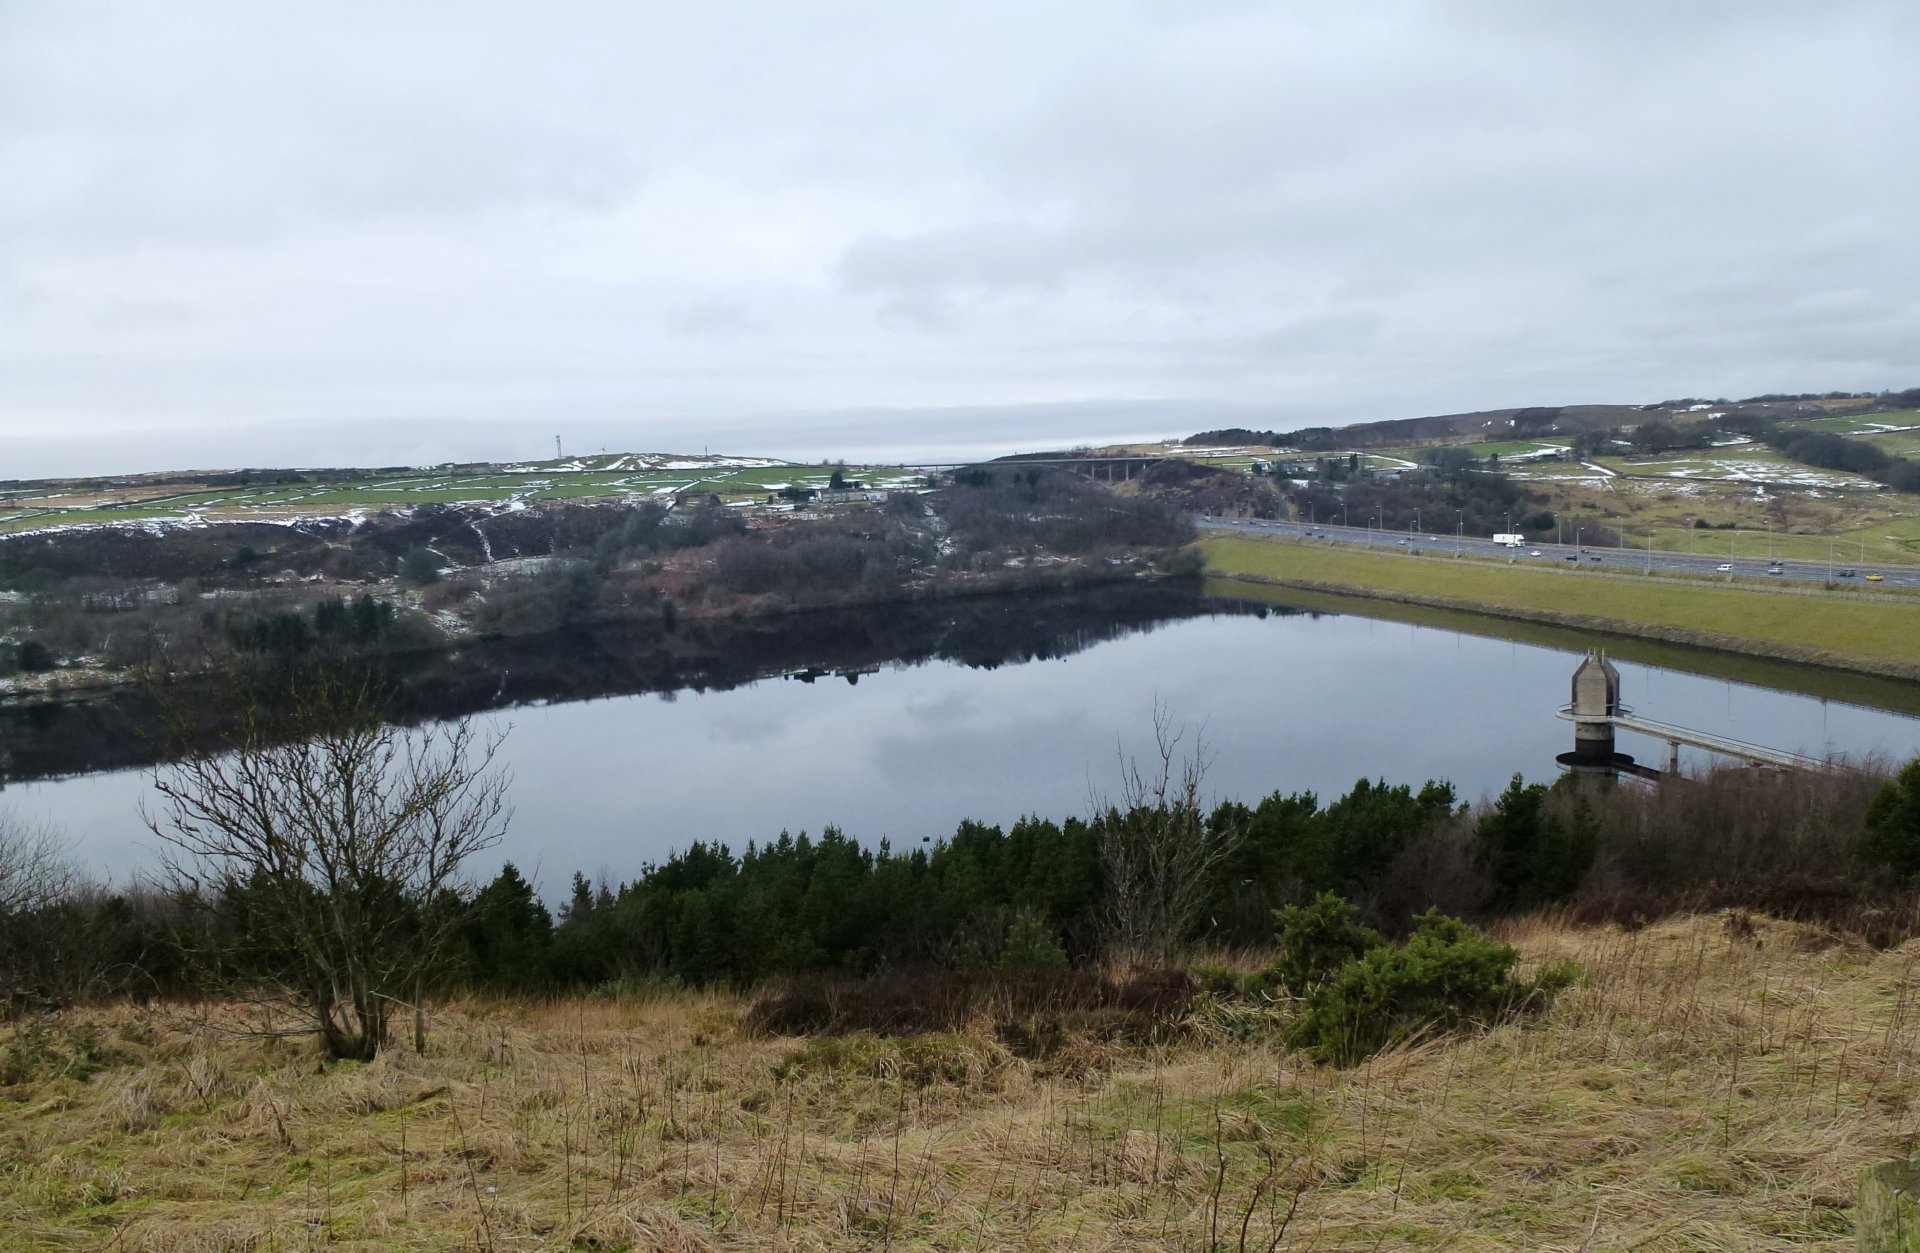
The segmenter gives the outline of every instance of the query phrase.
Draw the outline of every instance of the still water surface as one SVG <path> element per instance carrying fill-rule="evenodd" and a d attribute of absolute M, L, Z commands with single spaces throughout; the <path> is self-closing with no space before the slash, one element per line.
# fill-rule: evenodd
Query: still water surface
<path fill-rule="evenodd" d="M 1171 622 L 1060 658 L 980 670 L 945 660 L 808 683 L 775 678 L 721 692 L 636 695 L 481 713 L 480 724 L 506 730 L 516 812 L 509 836 L 478 871 L 510 858 L 556 896 L 576 869 L 618 880 L 697 838 L 734 845 L 832 824 L 870 841 L 889 837 L 896 847 L 947 834 L 963 817 L 1004 824 L 1028 813 L 1059 817 L 1081 812 L 1116 779 L 1116 750 L 1146 751 L 1155 701 L 1166 702 L 1177 721 L 1204 725 L 1214 795 L 1252 800 L 1276 789 L 1338 795 L 1363 776 L 1417 784 L 1429 778 L 1451 779 L 1464 799 L 1496 793 L 1516 771 L 1535 781 L 1555 776 L 1554 755 L 1572 746 L 1570 726 L 1554 717 L 1580 653 L 1574 649 L 1347 614 L 1206 615 Z M 1920 755 L 1920 718 L 1647 664 L 1619 660 L 1625 700 L 1643 716 L 1815 755 Z M 0 801 L 28 820 L 48 820 L 77 843 L 96 871 L 122 881 L 154 860 L 138 811 L 152 784 L 144 771 L 122 772 L 8 787 Z M 1622 735 L 1620 749 L 1663 765 L 1665 744 Z"/>

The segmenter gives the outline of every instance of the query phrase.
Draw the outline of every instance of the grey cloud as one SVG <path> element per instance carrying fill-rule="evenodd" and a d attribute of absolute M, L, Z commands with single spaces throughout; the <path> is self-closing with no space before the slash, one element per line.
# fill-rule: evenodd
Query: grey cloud
<path fill-rule="evenodd" d="M 1002 433 L 1037 413 L 1050 437 L 1137 432 L 1113 405 L 1253 413 L 1271 423 L 1337 421 L 1489 405 L 1920 383 L 1920 239 L 1909 229 L 1920 188 L 1910 149 L 1920 129 L 1920 6 L 1887 2 L 1538 5 L 1511 0 L 1394 0 L 1368 5 L 983 0 L 977 5 L 690 6 L 591 0 L 536 11 L 502 0 L 407 5 L 192 0 L 169 5 L 0 5 L 0 467 L 23 465 L 32 431 L 245 431 L 250 460 L 314 445 L 308 422 L 444 419 L 489 448 L 505 424 L 614 423 L 630 443 L 684 443 L 706 429 L 792 447 L 904 445 L 917 433 L 955 444 L 954 422 Z"/>
<path fill-rule="evenodd" d="M 739 302 L 717 299 L 687 303 L 668 310 L 665 320 L 670 331 L 675 335 L 691 339 L 729 340 L 742 336 L 764 333 L 767 328 L 755 317 L 747 306 Z"/>

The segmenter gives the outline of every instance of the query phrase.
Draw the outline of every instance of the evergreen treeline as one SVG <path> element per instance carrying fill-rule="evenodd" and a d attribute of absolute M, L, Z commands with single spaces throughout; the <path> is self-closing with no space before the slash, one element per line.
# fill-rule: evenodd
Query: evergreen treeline
<path fill-rule="evenodd" d="M 338 596 L 321 599 L 306 613 L 288 611 L 257 614 L 242 618 L 229 627 L 230 640 L 238 651 L 294 655 L 317 647 L 360 648 L 374 647 L 398 633 L 398 617 L 392 604 L 364 594 L 351 600 Z"/>
<path fill-rule="evenodd" d="M 1329 803 L 1310 793 L 1275 793 L 1253 805 L 1225 802 L 1203 817 L 1209 831 L 1232 830 L 1231 853 L 1209 868 L 1205 904 L 1184 943 L 1190 947 L 1265 949 L 1273 943 L 1275 911 L 1339 892 L 1369 925 L 1400 936 L 1423 909 L 1479 920 L 1558 905 L 1632 924 L 1672 910 L 1742 906 L 1827 921 L 1884 940 L 1904 937 L 1913 917 L 1910 885 L 1920 878 L 1920 762 L 1891 783 L 1867 774 L 1727 771 L 1651 789 L 1525 784 L 1519 778 L 1493 803 L 1462 807 L 1444 782 L 1413 788 L 1363 780 Z M 1025 819 L 1006 829 L 964 821 L 950 838 L 914 848 L 867 847 L 840 831 L 782 836 L 740 852 L 698 841 L 622 884 L 594 884 L 578 874 L 556 915 L 511 864 L 469 897 L 443 896 L 431 908 L 454 912 L 453 943 L 436 977 L 442 988 L 542 993 L 669 984 L 751 984 L 783 974 L 940 968 L 960 972 L 1100 963 L 1110 929 L 1101 826 L 1135 816 L 1111 811 L 1090 819 Z M 247 950 L 207 931 L 246 925 L 241 901 L 230 920 L 218 902 L 189 909 L 151 889 L 119 894 L 72 883 L 37 899 L 0 900 L 0 1003 L 35 1004 L 111 996 L 185 995 L 244 980 L 244 969 L 208 970 L 198 949 Z"/>
<path fill-rule="evenodd" d="M 889 966 L 927 965 L 967 971 L 1035 961 L 1085 961 L 1100 957 L 1105 930 L 1099 827 L 1129 815 L 1113 813 L 1097 820 L 1025 818 L 1008 829 L 963 821 L 950 838 L 912 849 L 870 848 L 832 827 L 817 836 L 785 834 L 736 854 L 723 845 L 697 841 L 624 884 L 595 886 L 577 874 L 556 919 L 516 867 L 508 865 L 468 900 L 441 903 L 462 913 L 454 959 L 442 973 L 450 984 L 518 991 L 558 991 L 638 981 L 748 984 L 772 975 L 816 970 L 867 971 Z M 1364 781 L 1328 805 L 1311 793 L 1275 794 L 1253 806 L 1223 803 L 1204 819 L 1214 828 L 1235 830 L 1234 852 L 1212 872 L 1202 924 L 1190 938 L 1251 947 L 1271 941 L 1273 908 L 1333 889 L 1367 900 L 1401 851 L 1454 816 L 1454 792 L 1444 783 L 1417 788 Z M 246 904 L 181 912 L 158 894 L 86 891 L 0 918 L 0 945 L 16 962 L 0 959 L 0 994 L 62 1000 L 88 995 L 186 992 L 200 975 L 183 951 L 208 937 L 179 933 L 189 912 L 201 928 Z"/>
<path fill-rule="evenodd" d="M 1104 918 L 1098 821 L 1027 818 L 1007 829 L 964 821 L 950 839 L 915 849 L 869 848 L 832 827 L 816 837 L 786 834 L 737 856 L 723 845 L 698 842 L 615 889 L 575 875 L 571 896 L 554 921 L 515 867 L 508 865 L 472 902 L 467 938 L 468 975 L 478 981 L 528 990 L 604 985 L 622 980 L 664 978 L 687 983 L 752 983 L 772 975 L 822 969 L 864 971 L 888 965 L 929 964 L 964 970 L 1001 966 L 1038 919 L 1066 961 L 1088 960 L 1100 955 Z M 1239 833 L 1234 853 L 1214 874 L 1201 937 L 1213 943 L 1255 947 L 1272 939 L 1272 909 L 1328 889 L 1364 896 L 1404 847 L 1454 814 L 1452 788 L 1433 782 L 1418 790 L 1362 780 L 1345 796 L 1324 806 L 1313 793 L 1274 794 L 1255 805 L 1221 804 L 1206 821 Z"/>
<path fill-rule="evenodd" d="M 1232 830 L 1232 853 L 1211 870 L 1206 905 L 1186 942 L 1211 947 L 1263 949 L 1273 941 L 1275 911 L 1333 892 L 1354 901 L 1370 924 L 1403 935 L 1415 914 L 1430 907 L 1481 920 L 1570 902 L 1593 915 L 1632 921 L 1673 909 L 1742 905 L 1854 924 L 1893 917 L 1885 902 L 1920 862 L 1920 766 L 1885 787 L 1868 775 L 1757 774 L 1735 769 L 1660 791 L 1514 782 L 1490 804 L 1462 807 L 1450 785 L 1431 781 L 1419 789 L 1365 780 L 1329 803 L 1310 793 L 1274 793 L 1255 804 L 1223 803 L 1205 817 L 1210 831 Z M 461 978 L 492 987 L 549 991 L 656 981 L 749 984 L 781 974 L 928 966 L 960 971 L 1098 961 L 1108 933 L 1099 825 L 1127 817 L 1112 813 L 1095 819 L 1025 819 L 1006 829 L 965 821 L 948 840 L 913 849 L 868 848 L 839 831 L 779 838 L 736 855 L 722 845 L 698 843 L 618 886 L 574 878 L 570 897 L 552 917 L 518 870 L 508 865 L 469 905 Z M 1878 793 L 1881 812 L 1905 815 L 1897 821 L 1867 816 Z"/>

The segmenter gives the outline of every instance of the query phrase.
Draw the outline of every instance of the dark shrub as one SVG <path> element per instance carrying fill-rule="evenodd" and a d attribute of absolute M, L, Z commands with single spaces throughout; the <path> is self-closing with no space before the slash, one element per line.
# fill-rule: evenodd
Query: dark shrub
<path fill-rule="evenodd" d="M 20 644 L 15 651 L 15 665 L 22 671 L 30 673 L 44 672 L 54 667 L 54 657 L 46 645 L 36 640 L 29 640 Z"/>
<path fill-rule="evenodd" d="M 440 577 L 440 558 L 426 549 L 413 549 L 400 559 L 397 569 L 401 581 L 411 586 L 419 587 L 435 583 Z"/>
<path fill-rule="evenodd" d="M 1062 968 L 1068 965 L 1067 955 L 1052 927 L 1040 912 L 1030 907 L 1022 907 L 1016 910 L 1008 925 L 999 962 L 1000 968 L 1010 970 L 1037 970 Z"/>
<path fill-rule="evenodd" d="M 1906 881 L 1920 876 L 1920 758 L 1916 758 L 1877 792 L 1867 809 L 1865 828 L 1860 845 L 1862 856 L 1872 864 L 1887 869 Z"/>
<path fill-rule="evenodd" d="M 1310 992 L 1306 1009 L 1285 1031 L 1286 1042 L 1334 1065 L 1349 1065 L 1384 1048 L 1436 1032 L 1489 1026 L 1511 1015 L 1544 1006 L 1577 975 L 1571 967 L 1554 968 L 1532 983 L 1513 976 L 1520 955 L 1511 946 L 1494 942 L 1459 920 L 1430 911 L 1416 919 L 1416 930 L 1404 945 L 1376 947 L 1344 966 L 1332 979 Z"/>
<path fill-rule="evenodd" d="M 1358 922 L 1356 907 L 1332 892 L 1322 892 L 1313 903 L 1303 906 L 1290 906 L 1275 912 L 1279 958 L 1252 980 L 1255 990 L 1276 987 L 1300 996 L 1325 983 L 1352 961 L 1387 942 L 1380 933 Z"/>
<path fill-rule="evenodd" d="M 1595 859 L 1598 826 L 1585 796 L 1573 791 L 1564 804 L 1556 805 L 1546 785 L 1525 785 L 1517 773 L 1492 810 L 1479 819 L 1475 832 L 1479 861 L 1492 882 L 1492 908 L 1505 913 L 1567 900 L 1579 887 Z"/>

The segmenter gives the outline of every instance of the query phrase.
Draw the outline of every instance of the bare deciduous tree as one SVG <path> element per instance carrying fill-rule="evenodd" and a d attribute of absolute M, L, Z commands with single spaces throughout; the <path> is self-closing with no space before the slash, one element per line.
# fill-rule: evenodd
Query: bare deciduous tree
<path fill-rule="evenodd" d="M 425 1032 L 417 1011 L 423 982 L 450 940 L 458 901 L 470 888 L 458 875 L 463 861 L 499 840 L 508 821 L 507 773 L 492 766 L 500 739 L 482 739 L 469 720 L 411 729 L 388 722 L 374 681 L 331 673 L 297 679 L 289 699 L 270 712 L 243 686 L 237 687 L 235 724 L 221 745 L 192 749 L 179 761 L 154 772 L 160 804 L 144 818 L 164 846 L 164 874 L 182 898 L 213 910 L 206 933 L 220 973 L 264 990 L 305 1012 L 331 1056 L 371 1059 L 385 1043 L 392 1007 L 411 1001 L 416 1007 L 416 1044 Z"/>
<path fill-rule="evenodd" d="M 78 876 L 64 843 L 49 827 L 28 824 L 10 811 L 0 811 L 0 917 L 40 909 L 65 897 L 74 887 Z"/>
<path fill-rule="evenodd" d="M 0 1007 L 24 1004 L 46 999 L 55 976 L 67 974 L 74 964 L 70 959 L 71 929 L 49 921 L 48 915 L 80 887 L 80 878 L 64 844 L 50 828 L 29 824 L 8 811 L 0 811 Z"/>
<path fill-rule="evenodd" d="M 1117 960 L 1133 964 L 1158 964 L 1172 959 L 1196 923 L 1208 896 L 1212 875 L 1238 844 L 1241 833 L 1235 828 L 1213 826 L 1203 808 L 1202 786 L 1210 761 L 1202 731 L 1194 731 L 1191 751 L 1182 757 L 1179 750 L 1189 731 L 1175 726 L 1164 703 L 1156 701 L 1153 716 L 1155 756 L 1145 764 L 1121 750 L 1119 757 L 1121 783 L 1118 801 L 1095 800 L 1096 837 L 1105 887 L 1104 909 L 1109 953 Z"/>

